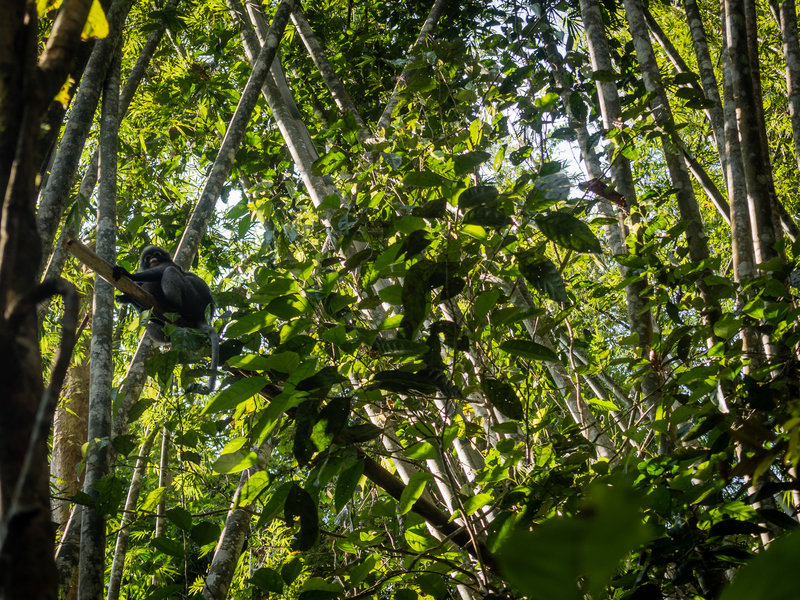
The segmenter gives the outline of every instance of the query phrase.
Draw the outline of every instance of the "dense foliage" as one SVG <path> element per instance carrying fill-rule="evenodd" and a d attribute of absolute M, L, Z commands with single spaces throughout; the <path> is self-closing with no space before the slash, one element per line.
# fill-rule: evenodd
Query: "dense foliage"
<path fill-rule="evenodd" d="M 797 308 L 794 290 L 799 133 L 788 87 L 793 5 L 717 3 L 561 2 L 365 2 L 322 1 L 299 8 L 280 38 L 277 57 L 226 172 L 221 145 L 232 139 L 255 57 L 247 38 L 263 43 L 279 3 L 206 2 L 130 3 L 119 46 L 123 84 L 153 33 L 164 33 L 118 126 L 115 260 L 133 272 L 142 246 L 153 243 L 194 258 L 184 265 L 211 283 L 222 342 L 223 386 L 208 397 L 195 392 L 208 373 L 207 339 L 198 332 L 168 326 L 172 344 L 148 353 L 145 382 L 138 345 L 149 315 L 119 308 L 104 367 L 95 321 L 81 330 L 60 408 L 90 421 L 83 459 L 98 474 L 79 492 L 54 475 L 52 497 L 105 520 L 105 578 L 128 598 L 456 598 L 631 598 L 792 598 L 797 590 L 800 424 Z M 71 104 L 51 159 L 43 158 L 39 211 L 56 185 L 65 185 L 59 229 L 102 244 L 102 198 L 84 179 L 107 124 L 93 126 L 81 148 L 78 177 L 56 178 L 60 161 L 68 160 L 70 124 L 81 117 L 77 93 L 61 90 Z M 725 23 L 739 11 L 758 26 L 746 35 L 757 53 L 749 68 L 760 110 L 748 111 Z M 94 373 L 113 368 L 113 384 L 81 413 L 72 403 L 86 361 Z M 60 303 L 43 313 L 40 338 L 46 373 L 62 336 Z M 88 295 L 105 293 L 89 268 L 70 258 L 61 274 Z M 100 105 L 108 101 L 113 62 L 93 83 L 89 66 L 77 89 L 106 85 Z M 703 18 L 710 72 L 690 28 L 693 9 Z M 79 560 L 60 551 L 57 562 L 65 595 Z M 58 8 L 39 3 L 41 41 L 50 33 Z M 114 416 L 106 434 L 91 435 L 97 410 Z M 332 70 L 327 74 L 298 17 L 307 22 Z M 74 441 L 55 435 L 49 443 L 53 457 Z M 754 137 L 745 125 L 749 112 L 762 119 Z M 110 448 L 110 460 L 92 461 L 101 448 Z M 757 157 L 763 172 L 748 175 Z M 60 517 L 58 539 L 68 539 Z"/>

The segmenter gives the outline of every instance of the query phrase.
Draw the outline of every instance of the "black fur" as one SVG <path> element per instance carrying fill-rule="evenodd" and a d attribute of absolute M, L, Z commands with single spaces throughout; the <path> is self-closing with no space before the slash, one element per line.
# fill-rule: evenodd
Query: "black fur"
<path fill-rule="evenodd" d="M 208 388 L 202 391 L 208 393 L 214 390 L 219 359 L 219 337 L 215 329 L 207 323 L 205 314 L 208 307 L 213 311 L 213 300 L 209 286 L 196 274 L 184 271 L 173 262 L 170 254 L 162 248 L 155 246 L 147 246 L 142 252 L 139 263 L 139 270 L 132 274 L 119 266 L 113 268 L 113 279 L 119 279 L 122 275 L 126 275 L 154 297 L 165 313 L 174 313 L 180 316 L 173 323 L 177 326 L 199 329 L 209 334 L 212 350 L 211 374 Z M 163 323 L 160 316 L 151 320 L 147 328 L 148 334 L 158 343 L 165 343 L 169 340 L 163 331 Z M 118 301 L 131 304 L 141 312 L 142 308 L 129 295 L 121 294 L 116 297 Z"/>

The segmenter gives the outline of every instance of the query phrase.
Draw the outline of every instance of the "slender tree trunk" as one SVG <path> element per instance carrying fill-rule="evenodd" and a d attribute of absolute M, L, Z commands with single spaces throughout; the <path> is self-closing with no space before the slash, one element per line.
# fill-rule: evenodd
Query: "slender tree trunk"
<path fill-rule="evenodd" d="M 282 0 L 276 11 L 271 27 L 231 120 L 214 163 L 177 248 L 174 259 L 179 266 L 186 267 L 192 262 L 214 211 L 217 200 L 224 184 L 230 175 L 236 151 L 239 147 L 246 131 L 247 124 L 257 101 L 259 92 L 267 77 L 288 20 L 295 0 Z M 120 394 L 122 398 L 114 423 L 114 436 L 123 434 L 127 431 L 129 410 L 139 397 L 147 375 L 144 362 L 153 347 L 149 337 L 144 334 L 132 359 Z"/>
<path fill-rule="evenodd" d="M 796 6 L 795 0 L 784 0 L 779 4 L 780 10 L 780 24 L 783 41 L 783 50 L 786 67 L 787 98 L 797 163 L 800 169 L 800 44 L 798 37 Z"/>
<path fill-rule="evenodd" d="M 742 157 L 731 73 L 732 69 L 729 52 L 723 51 L 723 85 L 725 128 L 725 150 L 727 157 L 727 169 L 728 195 L 730 199 L 731 219 L 731 238 L 734 279 L 741 284 L 755 277 L 756 273 L 753 241 L 744 164 Z M 748 372 L 753 368 L 757 368 L 763 361 L 763 347 L 754 328 L 748 327 L 742 330 L 743 350 L 751 363 L 745 367 Z M 748 299 L 744 297 L 739 299 L 739 304 L 743 304 Z M 723 30 L 724 47 L 728 37 Z"/>
<path fill-rule="evenodd" d="M 393 113 L 399 102 L 401 90 L 408 78 L 410 73 L 410 69 L 404 69 L 398 79 L 394 89 L 387 103 L 383 112 L 376 125 L 377 130 L 388 127 L 391 123 Z M 448 0 L 435 0 L 427 17 L 421 28 L 419 36 L 409 52 L 426 41 L 427 37 L 435 28 Z"/>
<path fill-rule="evenodd" d="M 166 27 L 162 26 L 150 33 L 120 93 L 119 108 L 119 123 L 121 123 L 144 76 L 147 68 L 164 34 Z M 92 195 L 97 179 L 97 168 L 99 157 L 99 147 L 94 152 L 85 171 L 80 184 L 78 194 L 88 199 Z M 60 243 L 64 238 L 65 229 L 62 229 L 61 235 L 55 247 L 48 263 L 43 279 L 51 278 L 60 276 L 67 257 L 67 253 Z M 173 7 L 177 4 L 177 0 L 168 0 L 166 7 Z M 80 222 L 70 224 L 74 229 L 79 230 Z"/>
<path fill-rule="evenodd" d="M 653 324 L 652 313 L 647 307 L 646 288 L 647 280 L 639 279 L 626 285 L 626 304 L 628 317 L 631 329 L 638 337 L 639 356 L 645 360 L 649 360 L 652 347 Z M 614 68 L 611 60 L 599 3 L 595 0 L 581 0 L 580 4 L 593 70 L 613 72 Z M 624 197 L 631 223 L 635 225 L 641 221 L 637 206 L 637 198 L 629 161 L 621 154 L 609 158 L 614 186 Z M 598 80 L 596 84 L 604 129 L 608 131 L 623 126 L 621 105 L 617 88 L 615 82 Z M 654 413 L 649 409 L 659 403 L 661 382 L 657 374 L 653 372 L 642 376 L 642 391 L 644 410 L 648 415 Z M 620 236 L 623 240 L 628 236 L 624 212 L 618 211 Z M 619 265 L 622 278 L 629 277 L 629 270 L 623 265 Z M 634 246 L 633 252 L 638 251 L 639 243 Z M 619 250 L 628 251 L 623 244 Z"/>
<path fill-rule="evenodd" d="M 696 0 L 683 0 L 683 5 L 692 38 L 692 43 L 696 58 L 702 87 L 706 99 L 714 105 L 707 110 L 714 133 L 716 142 L 725 179 L 727 186 L 727 154 L 725 150 L 725 130 L 724 117 L 718 85 L 714 70 L 714 64 L 709 50 L 707 38 L 700 11 Z"/>
<path fill-rule="evenodd" d="M 301 7 L 296 7 L 292 14 L 292 20 L 308 53 L 314 62 L 339 109 L 343 112 L 348 112 L 352 115 L 359 130 L 359 138 L 362 142 L 368 137 L 369 133 L 354 103 L 346 88 L 337 75 L 335 70 L 328 60 L 322 46 L 302 12 Z"/>
<path fill-rule="evenodd" d="M 207 600 L 224 600 L 227 596 L 232 579 L 247 536 L 250 530 L 250 520 L 252 513 L 248 506 L 240 503 L 241 494 L 245 484 L 254 473 L 264 469 L 274 446 L 265 441 L 257 451 L 258 461 L 256 465 L 242 472 L 232 503 L 227 515 L 226 522 L 217 545 L 202 592 L 203 597 Z"/>
<path fill-rule="evenodd" d="M 747 55 L 749 59 L 750 71 L 749 75 L 752 88 L 755 121 L 758 137 L 759 148 L 762 156 L 761 161 L 764 169 L 760 175 L 764 179 L 770 201 L 769 214 L 764 213 L 764 219 L 768 219 L 772 229 L 772 234 L 776 242 L 781 238 L 781 232 L 778 206 L 779 202 L 775 187 L 768 142 L 766 124 L 763 106 L 763 100 L 758 49 L 757 17 L 756 13 L 755 0 L 743 0 L 747 46 Z M 775 247 L 776 255 L 780 251 Z"/>
<path fill-rule="evenodd" d="M 625 0 L 624 7 L 646 90 L 654 95 L 651 106 L 655 121 L 669 131 L 674 131 L 675 125 L 661 79 L 655 56 L 649 39 L 642 6 L 639 0 Z M 676 196 L 682 220 L 688 223 L 686 235 L 691 260 L 698 265 L 709 256 L 701 217 L 692 186 L 681 155 L 669 138 L 665 136 L 663 140 L 664 154 L 673 184 L 677 191 Z M 710 308 L 716 303 L 702 285 L 700 291 Z"/>
<path fill-rule="evenodd" d="M 108 14 L 109 28 L 109 35 L 96 44 L 88 63 L 69 117 L 47 185 L 40 198 L 36 219 L 42 243 L 42 255 L 46 257 L 50 255 L 56 231 L 63 215 L 66 200 L 69 196 L 86 139 L 90 130 L 108 68 L 120 39 L 123 25 L 133 3 L 119 0 L 114 4 Z"/>
<path fill-rule="evenodd" d="M 97 502 L 99 493 L 95 485 L 110 472 L 111 396 L 114 369 L 112 351 L 112 342 L 114 311 L 114 286 L 96 275 L 94 286 L 94 298 L 90 360 L 90 388 L 88 434 L 89 446 L 84 492 Z M 114 56 L 104 85 L 100 132 L 101 149 L 97 219 L 97 254 L 114 264 L 116 256 L 116 196 L 119 99 L 121 46 L 112 49 Z M 96 600 L 104 595 L 106 516 L 98 511 L 97 505 L 84 507 L 82 520 L 78 592 L 79 600 Z"/>
<path fill-rule="evenodd" d="M 81 449 L 87 438 L 87 425 L 89 394 L 89 362 L 85 361 L 70 368 L 62 401 L 57 409 L 54 421 L 54 425 L 51 460 L 51 477 L 58 490 L 58 496 L 65 498 L 72 496 L 80 490 L 84 473 L 77 471 L 82 459 Z M 65 500 L 57 499 L 53 501 L 53 519 L 63 531 L 71 512 L 71 504 Z"/>
<path fill-rule="evenodd" d="M 149 461 L 149 456 L 158 430 L 154 428 L 151 432 L 145 434 L 133 472 L 116 540 L 108 587 L 107 600 L 119 600 L 122 578 L 124 571 L 124 563 L 130 535 L 130 526 L 136 515 L 136 507 L 141 491 L 142 485 Z"/>
<path fill-rule="evenodd" d="M 170 433 L 165 426 L 162 430 L 162 440 L 160 452 L 159 469 L 159 477 L 158 486 L 161 488 L 167 488 L 171 482 L 171 474 L 169 468 Z M 167 493 L 162 495 L 161 500 L 157 506 L 155 527 L 154 530 L 154 537 L 159 537 L 164 536 L 166 499 Z"/>
<path fill-rule="evenodd" d="M 762 262 L 776 256 L 775 243 L 775 233 L 772 224 L 772 211 L 768 180 L 766 176 L 768 166 L 764 162 L 756 116 L 757 112 L 756 100 L 752 84 L 752 76 L 748 54 L 741 49 L 747 47 L 745 23 L 744 4 L 743 0 L 724 0 L 725 12 L 725 22 L 727 45 L 725 50 L 730 65 L 731 81 L 737 116 L 737 126 L 740 139 L 748 197 L 756 260 Z"/>
<path fill-rule="evenodd" d="M 286 82 L 280 62 L 276 60 L 272 65 L 271 76 L 266 79 L 261 91 L 275 119 L 282 136 L 315 206 L 321 205 L 327 195 L 336 194 L 336 189 L 327 178 L 312 174 L 313 163 L 319 156 L 310 134 L 299 116 L 299 112 Z M 249 19 L 245 14 L 244 8 L 239 0 L 227 0 L 233 20 L 240 28 L 244 48 L 249 61 L 253 64 L 264 42 L 267 30 L 266 20 L 261 7 L 248 2 Z"/>

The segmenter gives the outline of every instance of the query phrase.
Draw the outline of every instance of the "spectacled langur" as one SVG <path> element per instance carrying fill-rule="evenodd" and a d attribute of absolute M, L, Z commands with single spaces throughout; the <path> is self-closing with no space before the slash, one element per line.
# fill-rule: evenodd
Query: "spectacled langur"
<path fill-rule="evenodd" d="M 165 313 L 176 313 L 180 317 L 173 323 L 177 326 L 198 329 L 209 335 L 211 347 L 211 373 L 208 386 L 202 393 L 210 393 L 215 387 L 217 370 L 219 361 L 219 335 L 213 327 L 207 323 L 205 313 L 209 306 L 213 312 L 213 301 L 210 289 L 206 282 L 194 273 L 185 271 L 173 262 L 171 255 L 161 247 L 151 245 L 144 248 L 140 256 L 138 272 L 132 274 L 119 265 L 113 267 L 113 276 L 115 281 L 125 274 L 153 296 Z M 168 338 L 163 330 L 164 322 L 158 318 L 152 318 L 147 326 L 147 333 L 157 343 L 162 344 L 167 342 Z M 119 302 L 132 304 L 140 313 L 143 309 L 128 294 L 121 294 L 116 297 Z"/>

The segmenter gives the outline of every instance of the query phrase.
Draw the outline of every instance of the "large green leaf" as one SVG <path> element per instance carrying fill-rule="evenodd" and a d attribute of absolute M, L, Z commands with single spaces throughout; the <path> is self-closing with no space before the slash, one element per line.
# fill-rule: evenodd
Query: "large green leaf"
<path fill-rule="evenodd" d="M 453 157 L 456 174 L 460 175 L 469 171 L 474 170 L 477 166 L 491 158 L 491 154 L 484 151 L 472 151 Z"/>
<path fill-rule="evenodd" d="M 531 360 L 554 361 L 558 360 L 557 354 L 550 349 L 538 343 L 529 340 L 521 339 L 512 339 L 503 342 L 500 346 L 501 350 L 505 351 L 512 355 Z"/>
<path fill-rule="evenodd" d="M 288 524 L 292 523 L 297 516 L 300 521 L 300 529 L 293 541 L 293 546 L 298 550 L 303 551 L 311 549 L 315 544 L 319 534 L 319 518 L 316 504 L 308 492 L 295 483 L 290 489 L 284 505 L 284 516 Z"/>
<path fill-rule="evenodd" d="M 492 378 L 487 377 L 482 380 L 481 385 L 484 392 L 489 402 L 502 414 L 510 419 L 521 420 L 524 418 L 523 406 L 513 387 L 509 383 Z"/>
<path fill-rule="evenodd" d="M 373 377 L 371 387 L 406 394 L 432 394 L 436 392 L 438 388 L 436 384 L 428 377 L 421 374 L 395 370 L 388 370 L 376 373 Z"/>
<path fill-rule="evenodd" d="M 466 189 L 458 196 L 458 206 L 463 210 L 483 206 L 494 206 L 499 195 L 499 191 L 493 186 L 475 186 Z"/>
<path fill-rule="evenodd" d="M 428 171 L 421 171 L 407 174 L 403 179 L 403 185 L 419 187 L 435 187 L 439 186 L 446 181 L 443 177 L 435 173 Z"/>
<path fill-rule="evenodd" d="M 342 510 L 345 505 L 351 498 L 363 473 L 365 463 L 361 460 L 357 460 L 343 470 L 337 481 L 334 495 L 335 509 L 337 513 Z"/>
<path fill-rule="evenodd" d="M 650 532 L 641 520 L 640 499 L 625 482 L 612 480 L 592 485 L 582 518 L 552 518 L 538 525 L 533 532 L 522 526 L 502 542 L 498 554 L 501 571 L 522 593 L 532 598 L 547 598 L 551 600 L 578 600 L 588 595 L 597 598 L 628 554 L 649 538 Z"/>
<path fill-rule="evenodd" d="M 478 206 L 465 213 L 463 220 L 463 224 L 474 225 L 478 225 L 491 228 L 500 228 L 510 224 L 512 222 L 510 218 L 501 211 L 495 208 L 487 206 Z"/>
<path fill-rule="evenodd" d="M 417 472 L 411 476 L 408 483 L 402 491 L 398 510 L 399 514 L 405 514 L 409 512 L 415 503 L 421 496 L 427 483 L 432 480 L 432 474 L 425 472 Z"/>
<path fill-rule="evenodd" d="M 556 266 L 548 259 L 541 259 L 535 255 L 521 254 L 517 256 L 519 263 L 520 271 L 528 282 L 538 291 L 545 294 L 553 300 L 557 302 L 566 302 L 568 298 L 565 286 L 563 279 Z"/>
<path fill-rule="evenodd" d="M 556 212 L 546 215 L 535 217 L 536 224 L 547 238 L 565 248 L 580 252 L 591 252 L 598 253 L 602 250 L 600 244 L 588 225 L 568 214 L 560 212 Z"/>
<path fill-rule="evenodd" d="M 263 389 L 267 382 L 265 378 L 257 376 L 252 376 L 235 382 L 229 387 L 223 390 L 214 397 L 206 406 L 203 410 L 202 414 L 218 412 L 229 410 L 233 408 L 257 394 Z"/>
<path fill-rule="evenodd" d="M 757 598 L 761 600 L 783 600 L 797 597 L 797 591 L 800 587 L 800 571 L 797 567 L 797 558 L 800 554 L 800 531 L 795 531 L 771 543 L 768 549 L 758 554 L 736 574 L 730 586 L 720 595 L 720 600 L 751 600 Z"/>

